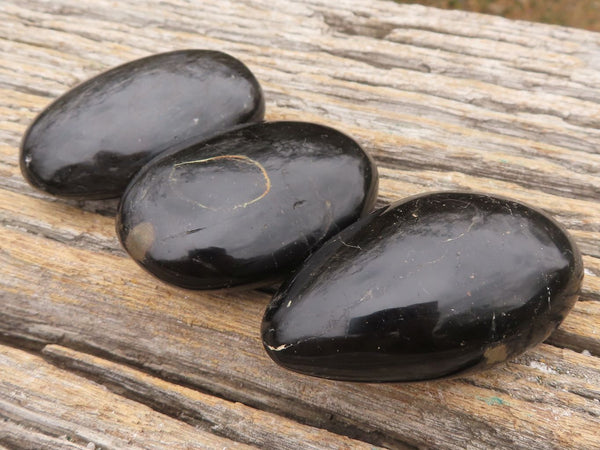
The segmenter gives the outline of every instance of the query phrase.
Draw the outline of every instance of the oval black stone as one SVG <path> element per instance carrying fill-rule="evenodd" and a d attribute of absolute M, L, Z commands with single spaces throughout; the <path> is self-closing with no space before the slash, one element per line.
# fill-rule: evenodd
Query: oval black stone
<path fill-rule="evenodd" d="M 84 199 L 95 199 L 119 197 L 135 173 L 147 162 L 161 152 L 174 146 L 203 140 L 235 126 L 262 120 L 264 115 L 264 101 L 260 85 L 247 67 L 232 56 L 217 51 L 197 50 L 185 50 L 149 56 L 114 68 L 87 81 L 64 94 L 43 111 L 30 126 L 22 141 L 20 163 L 23 176 L 35 187 L 57 196 Z"/>
<path fill-rule="evenodd" d="M 125 249 L 143 267 L 162 280 L 188 289 L 212 289 L 265 284 L 284 276 L 325 240 L 371 210 L 377 194 L 377 169 L 370 158 L 354 140 L 333 129 L 315 124 L 296 122 L 271 122 L 252 125 L 231 131 L 180 151 L 159 157 L 143 168 L 123 195 L 117 218 L 117 232 Z"/>
<path fill-rule="evenodd" d="M 271 358 L 284 367 L 309 375 L 342 380 L 375 382 L 416 381 L 458 375 L 510 359 L 542 341 L 559 325 L 576 301 L 583 275 L 582 259 L 578 250 L 563 228 L 542 212 L 512 200 L 476 193 L 442 192 L 411 197 L 374 212 L 336 235 L 315 252 L 279 290 L 266 311 L 262 326 L 263 343 Z"/>

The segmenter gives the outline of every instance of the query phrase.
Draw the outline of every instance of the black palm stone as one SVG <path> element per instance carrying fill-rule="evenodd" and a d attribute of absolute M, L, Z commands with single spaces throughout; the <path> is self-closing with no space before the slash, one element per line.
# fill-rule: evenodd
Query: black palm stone
<path fill-rule="evenodd" d="M 20 163 L 23 176 L 35 187 L 57 196 L 81 199 L 95 199 L 119 197 L 135 173 L 153 157 L 170 148 L 205 139 L 232 127 L 245 123 L 260 121 L 264 115 L 264 101 L 260 85 L 246 66 L 231 56 L 221 52 L 204 50 L 183 50 L 150 56 L 114 68 L 87 81 L 64 94 L 44 110 L 34 121 L 25 134 L 21 148 Z"/>
<path fill-rule="evenodd" d="M 123 195 L 117 218 L 117 232 L 125 249 L 143 267 L 163 281 L 189 289 L 213 289 L 247 285 L 263 285 L 285 276 L 325 240 L 370 211 L 377 195 L 377 170 L 371 159 L 355 141 L 338 131 L 321 125 L 299 122 L 268 122 L 248 126 L 228 132 L 204 142 L 153 160 L 136 177 Z"/>
<path fill-rule="evenodd" d="M 309 375 L 341 380 L 375 382 L 418 381 L 458 375 L 506 361 L 544 340 L 559 325 L 576 301 L 583 276 L 582 259 L 577 247 L 562 227 L 544 213 L 515 201 L 476 193 L 442 192 L 416 196 L 398 202 L 370 214 L 332 238 L 310 257 L 275 295 L 263 318 L 262 335 L 265 348 L 273 360 L 284 367 Z"/>

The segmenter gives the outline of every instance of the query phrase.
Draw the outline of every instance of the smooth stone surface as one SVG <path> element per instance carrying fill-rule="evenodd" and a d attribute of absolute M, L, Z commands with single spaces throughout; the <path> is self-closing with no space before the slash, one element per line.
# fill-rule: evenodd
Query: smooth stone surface
<path fill-rule="evenodd" d="M 97 76 L 72 89 L 54 102 L 37 117 L 25 134 L 21 148 L 20 163 L 23 176 L 35 187 L 57 196 L 84 199 L 95 199 L 119 197 L 133 176 L 146 162 L 166 149 L 186 143 L 197 142 L 238 125 L 262 120 L 264 115 L 264 101 L 260 85 L 247 67 L 232 56 L 220 52 L 203 50 L 184 50 L 155 55 L 127 63 Z"/>
<path fill-rule="evenodd" d="M 188 289 L 212 289 L 265 284 L 284 276 L 321 243 L 371 210 L 377 194 L 377 170 L 373 162 L 355 141 L 334 129 L 314 124 L 298 122 L 273 122 L 253 125 L 223 134 L 205 142 L 154 160 L 139 173 L 122 198 L 117 219 L 117 232 L 125 249 L 143 267 L 162 280 Z"/>
<path fill-rule="evenodd" d="M 275 295 L 265 314 L 262 326 L 263 343 L 272 360 L 285 367 L 309 375 L 342 380 L 380 382 L 425 380 L 458 375 L 508 360 L 542 341 L 559 325 L 576 301 L 583 275 L 582 256 L 564 229 L 544 213 L 512 200 L 474 193 L 440 192 L 411 197 L 374 212 L 331 239 L 309 258 Z"/>

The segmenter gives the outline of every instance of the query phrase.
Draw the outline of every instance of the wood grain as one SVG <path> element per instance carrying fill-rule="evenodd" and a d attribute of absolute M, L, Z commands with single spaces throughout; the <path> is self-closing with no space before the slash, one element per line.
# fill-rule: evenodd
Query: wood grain
<path fill-rule="evenodd" d="M 234 403 L 184 387 L 170 383 L 137 370 L 93 356 L 56 345 L 47 345 L 42 352 L 43 356 L 64 368 L 74 370 L 98 381 L 121 394 L 178 418 L 199 428 L 204 428 L 220 435 L 230 436 L 236 440 L 252 444 L 262 448 L 293 448 L 299 445 L 306 449 L 331 448 L 375 449 L 372 446 L 318 429 L 306 426 L 274 414 L 263 412 L 239 403 Z"/>
<path fill-rule="evenodd" d="M 179 421 L 170 418 L 149 408 L 109 392 L 103 387 L 46 363 L 38 357 L 19 350 L 0 346 L 0 415 L 7 426 L 0 428 L 0 443 L 11 446 L 35 446 L 78 448 L 100 447 L 105 448 L 231 448 L 249 448 L 246 446 L 198 429 Z M 23 442 L 24 437 L 30 441 Z"/>
<path fill-rule="evenodd" d="M 103 448 L 162 447 L 157 424 L 164 423 L 176 445 L 253 445 L 265 448 L 358 448 L 365 444 L 396 448 L 600 448 L 600 207 L 600 34 L 584 31 L 384 1 L 326 0 L 152 1 L 3 0 L 0 6 L 0 271 L 0 348 L 0 446 L 37 448 L 85 448 L 90 442 Z M 197 293 L 165 286 L 142 271 L 121 251 L 114 233 L 115 201 L 79 202 L 54 199 L 27 186 L 18 169 L 18 146 L 22 133 L 38 112 L 65 90 L 111 66 L 152 53 L 183 48 L 221 49 L 245 61 L 265 88 L 268 119 L 296 119 L 324 123 L 352 135 L 374 156 L 380 168 L 380 204 L 421 192 L 454 189 L 477 190 L 509 196 L 545 209 L 569 229 L 583 252 L 586 271 L 581 299 L 559 330 L 545 343 L 500 368 L 456 380 L 402 385 L 362 385 L 314 379 L 289 373 L 273 364 L 263 352 L 258 329 L 269 295 L 258 291 Z M 119 405 L 114 416 L 103 407 L 108 404 Z"/>

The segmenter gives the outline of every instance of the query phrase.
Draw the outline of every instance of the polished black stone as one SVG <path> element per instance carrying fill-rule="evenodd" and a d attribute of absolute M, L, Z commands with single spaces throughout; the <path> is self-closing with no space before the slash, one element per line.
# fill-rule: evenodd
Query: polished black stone
<path fill-rule="evenodd" d="M 117 219 L 117 232 L 124 247 L 140 265 L 164 281 L 189 289 L 211 289 L 264 284 L 284 276 L 326 239 L 352 223 L 371 209 L 377 194 L 377 169 L 370 158 L 354 140 L 333 129 L 315 124 L 297 122 L 272 122 L 252 125 L 220 135 L 203 143 L 158 158 L 147 165 L 132 182 L 122 198 Z"/>
<path fill-rule="evenodd" d="M 462 374 L 510 359 L 544 340 L 560 323 L 576 301 L 583 274 L 582 260 L 578 249 L 562 227 L 544 213 L 511 200 L 474 193 L 441 192 L 411 197 L 370 214 L 331 239 L 309 258 L 275 295 L 265 314 L 262 326 L 263 341 L 268 354 L 282 366 L 309 375 L 351 381 L 381 382 L 426 380 Z"/>
<path fill-rule="evenodd" d="M 21 149 L 20 162 L 23 175 L 35 187 L 58 196 L 83 199 L 94 199 L 119 197 L 135 173 L 150 159 L 166 149 L 187 142 L 196 142 L 238 125 L 262 120 L 264 113 L 264 101 L 260 85 L 246 66 L 236 59 L 221 52 L 201 50 L 185 50 L 155 55 L 134 61 L 112 69 L 81 84 L 57 99 L 38 116 L 25 134 Z"/>

